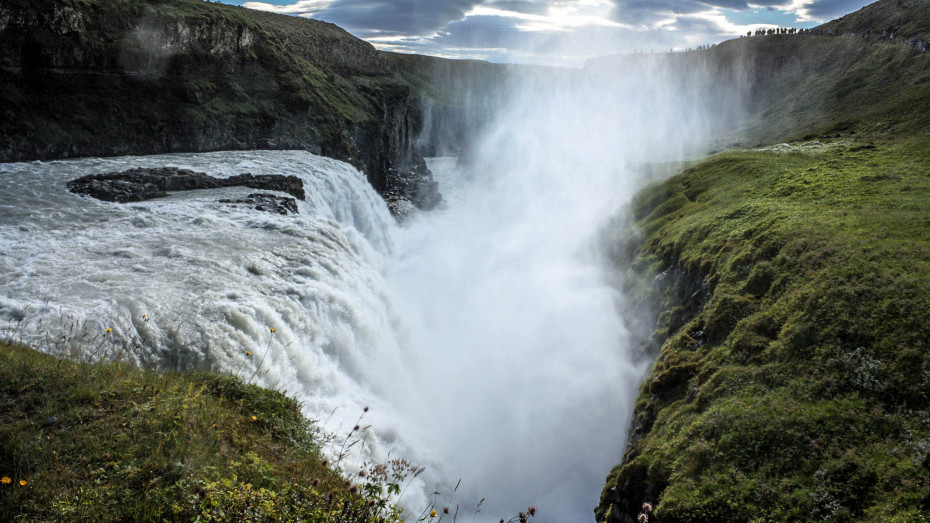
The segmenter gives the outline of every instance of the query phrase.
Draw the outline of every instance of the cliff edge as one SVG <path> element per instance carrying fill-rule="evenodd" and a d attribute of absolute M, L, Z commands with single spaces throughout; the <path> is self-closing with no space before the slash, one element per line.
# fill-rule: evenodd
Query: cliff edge
<path fill-rule="evenodd" d="M 383 53 L 332 24 L 195 0 L 45 0 L 26 3 L 0 0 L 0 161 L 46 160 L 73 157 L 249 149 L 302 149 L 346 161 L 364 171 L 372 185 L 390 202 L 407 200 L 423 210 L 433 207 L 441 199 L 415 143 L 422 126 L 421 106 L 408 84 L 398 79 Z"/>

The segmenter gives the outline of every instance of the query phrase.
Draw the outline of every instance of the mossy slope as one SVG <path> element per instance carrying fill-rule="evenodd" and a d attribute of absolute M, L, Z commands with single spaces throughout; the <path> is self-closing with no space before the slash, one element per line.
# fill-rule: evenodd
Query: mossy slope
<path fill-rule="evenodd" d="M 657 521 L 925 521 L 930 518 L 930 324 L 930 204 L 930 57 L 903 45 L 846 36 L 787 35 L 745 38 L 718 45 L 700 58 L 722 70 L 722 87 L 745 89 L 745 120 L 722 143 L 740 142 L 762 148 L 717 153 L 670 179 L 647 188 L 634 199 L 628 233 L 634 239 L 615 253 L 618 263 L 627 268 L 625 291 L 641 309 L 656 311 L 658 320 L 647 350 L 659 355 L 640 392 L 630 444 L 622 463 L 611 472 L 596 511 L 598 521 L 634 521 L 646 501 L 654 503 Z M 903 19 L 917 17 L 924 2 L 879 2 L 869 11 Z"/>
<path fill-rule="evenodd" d="M 831 30 L 835 33 L 846 34 L 859 34 L 864 31 L 871 32 L 871 36 L 876 38 L 883 32 L 893 33 L 897 39 L 930 39 L 930 3 L 925 0 L 885 0 L 872 3 L 854 12 L 820 26 L 824 30 Z"/>
<path fill-rule="evenodd" d="M 659 324 L 668 337 L 636 404 L 637 429 L 623 463 L 610 474 L 598 512 L 600 521 L 624 521 L 637 513 L 644 501 L 655 502 L 659 521 L 887 520 L 918 521 L 930 515 L 930 325 L 926 322 L 930 297 L 930 138 L 917 137 L 889 140 L 866 146 L 839 140 L 721 153 L 639 194 L 633 212 L 644 237 L 626 280 L 632 294 L 662 302 L 663 276 L 676 271 L 702 279 L 707 293 L 667 305 Z"/>
<path fill-rule="evenodd" d="M 714 48 L 718 60 L 729 61 L 749 70 L 747 106 L 749 116 L 731 138 L 753 145 L 767 144 L 824 136 L 863 134 L 870 137 L 886 137 L 929 132 L 930 126 L 930 55 L 919 53 L 906 46 L 845 36 L 784 35 L 746 38 L 731 41 Z"/>
<path fill-rule="evenodd" d="M 239 379 L 206 373 L 156 373 L 114 364 L 71 363 L 19 346 L 0 342 L 0 475 L 13 481 L 0 484 L 0 519 L 13 521 L 334 521 L 357 522 L 393 520 L 396 515 L 383 498 L 395 477 L 375 479 L 359 491 L 327 467 L 319 454 L 314 426 L 300 415 L 297 403 L 276 392 L 245 384 Z"/>

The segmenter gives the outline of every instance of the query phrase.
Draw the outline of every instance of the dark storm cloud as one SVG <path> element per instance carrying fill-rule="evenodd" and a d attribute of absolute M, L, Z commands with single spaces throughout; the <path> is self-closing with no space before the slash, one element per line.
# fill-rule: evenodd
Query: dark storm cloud
<path fill-rule="evenodd" d="M 464 18 L 466 12 L 474 6 L 483 3 L 483 0 L 337 0 L 317 15 L 318 18 L 337 24 L 363 36 L 382 34 L 411 35 L 422 35 L 442 28 L 450 23 Z"/>

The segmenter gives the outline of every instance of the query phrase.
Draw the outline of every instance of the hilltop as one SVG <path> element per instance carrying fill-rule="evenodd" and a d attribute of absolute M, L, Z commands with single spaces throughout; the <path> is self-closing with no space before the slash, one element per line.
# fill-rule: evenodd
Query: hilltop
<path fill-rule="evenodd" d="M 894 34 L 896 38 L 905 41 L 913 39 L 930 40 L 930 3 L 926 0 L 898 0 L 875 2 L 864 7 L 857 11 L 822 25 L 819 29 L 832 31 L 835 33 L 860 35 L 864 33 L 870 33 L 874 38 L 879 38 L 882 33 Z"/>
<path fill-rule="evenodd" d="M 681 81 L 681 89 L 698 90 L 705 111 L 725 117 L 714 138 L 720 149 L 743 146 L 759 146 L 836 134 L 851 136 L 857 133 L 870 137 L 926 132 L 930 127 L 930 56 L 898 41 L 861 38 L 851 34 L 832 36 L 822 33 L 746 37 L 730 40 L 704 50 L 687 52 L 646 55 L 622 55 L 599 58 L 586 63 L 586 71 L 621 71 L 632 61 L 648 60 L 663 67 Z"/>

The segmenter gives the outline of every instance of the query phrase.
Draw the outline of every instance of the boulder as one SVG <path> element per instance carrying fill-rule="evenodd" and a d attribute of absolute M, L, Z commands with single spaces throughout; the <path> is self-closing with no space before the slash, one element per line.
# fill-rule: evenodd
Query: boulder
<path fill-rule="evenodd" d="M 294 198 L 279 196 L 267 193 L 251 193 L 247 197 L 233 200 L 229 199 L 222 199 L 218 202 L 233 204 L 242 204 L 247 205 L 256 210 L 275 213 L 283 215 L 294 214 L 298 214 L 298 209 L 296 201 Z"/>

